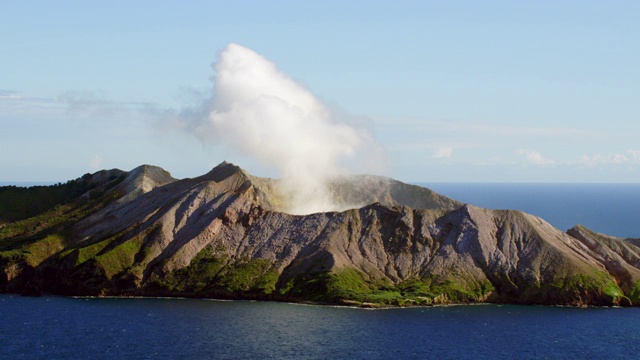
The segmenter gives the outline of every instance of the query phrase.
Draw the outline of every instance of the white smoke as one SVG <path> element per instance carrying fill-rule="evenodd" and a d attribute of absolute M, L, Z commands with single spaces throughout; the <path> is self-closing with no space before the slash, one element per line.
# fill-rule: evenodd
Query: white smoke
<path fill-rule="evenodd" d="M 207 117 L 197 122 L 193 128 L 201 139 L 224 144 L 241 153 L 252 157 L 269 166 L 275 166 L 280 171 L 282 190 L 288 199 L 288 213 L 303 214 L 342 209 L 333 202 L 327 186 L 331 179 L 347 172 L 344 168 L 345 164 L 380 164 L 381 147 L 376 143 L 371 134 L 365 127 L 357 127 L 338 120 L 336 116 L 308 90 L 277 69 L 276 65 L 250 49 L 236 44 L 230 44 L 221 53 L 215 65 L 214 91 Z M 362 168 L 358 171 L 372 171 Z"/>

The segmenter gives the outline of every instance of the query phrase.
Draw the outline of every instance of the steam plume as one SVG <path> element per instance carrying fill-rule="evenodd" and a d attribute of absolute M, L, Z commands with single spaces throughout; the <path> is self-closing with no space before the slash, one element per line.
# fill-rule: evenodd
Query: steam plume
<path fill-rule="evenodd" d="M 366 128 L 353 126 L 339 121 L 329 108 L 323 104 L 308 90 L 277 69 L 276 65 L 254 51 L 236 44 L 230 44 L 223 50 L 215 64 L 214 94 L 210 103 L 211 107 L 207 117 L 194 128 L 203 139 L 224 143 L 235 150 L 258 160 L 264 164 L 277 167 L 281 176 L 282 191 L 288 198 L 288 212 L 302 214 L 322 211 L 339 210 L 339 206 L 333 203 L 327 184 L 333 178 L 345 172 L 342 166 L 348 163 L 377 163 L 370 158 L 381 155 L 380 148 Z"/>

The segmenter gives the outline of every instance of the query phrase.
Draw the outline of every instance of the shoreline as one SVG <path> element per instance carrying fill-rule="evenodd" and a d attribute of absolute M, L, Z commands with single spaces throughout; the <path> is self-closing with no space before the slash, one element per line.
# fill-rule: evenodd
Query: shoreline
<path fill-rule="evenodd" d="M 43 293 L 37 296 L 8 292 L 0 292 L 0 295 L 5 295 L 21 297 L 54 297 L 76 299 L 141 299 L 174 300 L 197 300 L 217 302 L 242 302 L 265 303 L 279 303 L 291 305 L 321 307 L 367 310 L 385 310 L 400 309 L 431 308 L 459 307 L 470 306 L 493 306 L 500 307 L 505 306 L 544 307 L 565 308 L 588 309 L 614 309 L 634 308 L 634 306 L 599 306 L 587 305 L 583 306 L 550 304 L 522 304 L 512 303 L 478 302 L 458 303 L 423 305 L 395 306 L 364 303 L 359 305 L 353 304 L 336 304 L 306 301 L 299 302 L 272 300 L 248 299 L 225 299 L 215 298 L 179 296 L 147 296 L 133 295 L 129 296 L 125 295 L 121 296 L 112 295 L 104 296 L 63 295 L 48 293 Z"/>

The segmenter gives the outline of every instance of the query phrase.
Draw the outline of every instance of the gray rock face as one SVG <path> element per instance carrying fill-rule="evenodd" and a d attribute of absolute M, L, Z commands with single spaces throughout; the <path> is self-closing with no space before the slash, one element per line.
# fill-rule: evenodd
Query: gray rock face
<path fill-rule="evenodd" d="M 207 174 L 193 179 L 176 180 L 159 167 L 145 166 L 134 169 L 122 181 L 105 192 L 114 196 L 115 200 L 96 209 L 64 230 L 66 240 L 48 255 L 37 259 L 31 257 L 0 263 L 5 275 L 4 288 L 18 291 L 28 279 L 48 291 L 76 294 L 121 294 L 246 297 L 304 300 L 341 301 L 374 299 L 387 304 L 436 303 L 476 301 L 581 305 L 628 305 L 640 302 L 640 249 L 630 241 L 596 234 L 579 225 L 565 233 L 537 217 L 513 210 L 504 211 L 490 210 L 462 204 L 423 188 L 380 177 L 361 176 L 336 179 L 330 186 L 336 203 L 363 205 L 346 211 L 319 213 L 302 216 L 284 213 L 283 195 L 278 192 L 278 180 L 253 177 L 235 165 L 222 163 Z M 395 300 L 379 300 L 392 293 Z M 43 243 L 42 238 L 28 245 Z"/>

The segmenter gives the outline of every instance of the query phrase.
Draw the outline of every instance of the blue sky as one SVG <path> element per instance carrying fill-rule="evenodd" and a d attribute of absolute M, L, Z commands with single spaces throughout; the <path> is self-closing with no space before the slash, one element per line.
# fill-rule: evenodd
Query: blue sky
<path fill-rule="evenodd" d="M 386 153 L 387 175 L 405 181 L 450 182 L 637 182 L 640 178 L 640 84 L 640 1 L 235 1 L 173 1 L 119 1 L 103 2 L 71 1 L 1 1 L 0 12 L 0 181 L 65 181 L 102 168 L 131 169 L 143 163 L 161 166 L 178 178 L 199 176 L 223 160 L 230 160 L 258 175 L 273 176 L 271 171 L 221 145 L 204 144 L 194 138 L 159 126 L 152 115 L 191 105 L 212 91 L 213 64 L 224 47 L 233 42 L 252 49 L 275 63 L 280 70 L 302 84 L 325 103 L 365 120 Z"/>

